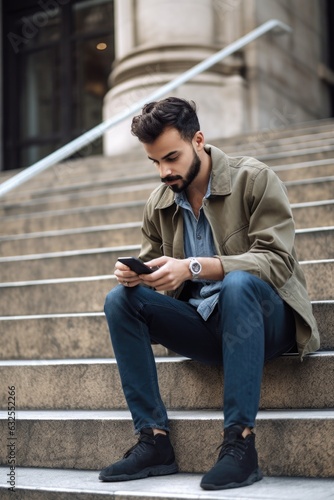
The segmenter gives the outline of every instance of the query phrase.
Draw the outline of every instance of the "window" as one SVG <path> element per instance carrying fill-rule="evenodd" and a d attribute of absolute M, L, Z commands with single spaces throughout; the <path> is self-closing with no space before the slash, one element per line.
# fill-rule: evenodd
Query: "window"
<path fill-rule="evenodd" d="M 102 119 L 103 99 L 108 90 L 108 80 L 114 58 L 114 33 L 113 0 L 84 0 L 72 1 L 42 0 L 36 1 L 24 0 L 5 0 L 3 5 L 4 39 L 4 102 L 5 168 L 18 168 L 27 167 L 99 123 Z M 86 148 L 85 153 L 97 154 L 102 152 L 102 142 L 96 141 L 91 148 Z"/>

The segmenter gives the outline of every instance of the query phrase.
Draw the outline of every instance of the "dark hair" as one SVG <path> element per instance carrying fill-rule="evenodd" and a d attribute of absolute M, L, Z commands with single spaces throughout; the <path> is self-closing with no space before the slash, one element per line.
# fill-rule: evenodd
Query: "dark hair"
<path fill-rule="evenodd" d="M 131 130 L 132 134 L 138 137 L 139 141 L 145 143 L 152 143 L 163 133 L 166 128 L 171 127 L 177 129 L 183 139 L 190 142 L 196 133 L 200 128 L 199 121 L 196 112 L 196 107 L 195 102 L 175 97 L 169 97 L 159 101 L 149 103 L 144 106 L 142 110 L 142 114 L 134 117 L 132 121 Z"/>

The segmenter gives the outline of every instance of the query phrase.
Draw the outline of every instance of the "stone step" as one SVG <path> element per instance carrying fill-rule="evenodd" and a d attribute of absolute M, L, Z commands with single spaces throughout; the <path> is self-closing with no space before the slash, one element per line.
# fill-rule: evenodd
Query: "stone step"
<path fill-rule="evenodd" d="M 51 195 L 52 189 L 49 196 L 21 202 L 3 204 L 0 208 L 0 215 L 6 215 L 25 214 L 37 212 L 44 212 L 62 209 L 63 210 L 86 206 L 105 205 L 107 204 L 127 201 L 146 200 L 158 184 L 158 182 L 141 184 L 121 186 L 108 189 L 96 190 L 91 189 L 77 193 L 57 196 Z"/>
<path fill-rule="evenodd" d="M 84 157 L 79 154 L 77 159 L 68 160 L 56 165 L 29 181 L 29 185 L 36 187 L 51 180 L 52 183 L 68 183 L 71 177 L 74 178 L 78 176 L 89 176 L 92 180 L 102 171 L 106 170 L 117 175 L 126 169 L 124 167 L 136 165 L 136 169 L 147 161 L 143 149 L 139 147 L 130 153 L 113 157 L 94 156 Z M 240 143 L 240 138 L 229 138 L 222 141 L 211 141 L 215 144 L 219 146 L 228 153 L 240 155 L 239 154 L 254 156 L 267 154 L 275 151 L 286 152 L 313 148 L 321 146 L 322 147 L 333 144 L 333 133 L 329 128 L 317 132 L 311 130 L 298 137 L 282 137 L 278 140 L 272 137 L 266 138 L 262 133 L 254 135 L 246 136 L 246 141 Z M 3 172 L 0 176 L 0 183 L 20 171 Z"/>
<path fill-rule="evenodd" d="M 143 149 L 141 147 L 137 152 L 135 158 L 127 153 L 116 157 L 109 157 L 101 155 L 96 156 L 73 159 L 59 163 L 55 165 L 35 176 L 17 188 L 17 192 L 23 193 L 27 190 L 31 191 L 49 188 L 53 186 L 56 187 L 65 186 L 73 183 L 77 183 L 78 179 L 85 178 L 93 183 L 102 177 L 107 175 L 109 179 L 119 179 L 128 177 L 130 172 L 135 175 L 139 173 L 147 172 L 150 164 L 152 170 L 152 164 L 147 158 Z M 5 197 L 5 199 L 13 198 L 13 194 L 8 193 Z M 10 176 L 14 176 L 16 172 L 13 170 Z"/>
<path fill-rule="evenodd" d="M 118 283 L 113 275 L 100 276 L 65 278 L 29 281 L 0 283 L 0 291 L 2 298 L 0 302 L 0 315 L 5 316 L 39 314 L 98 312 L 102 311 L 106 294 L 113 287 Z M 308 261 L 302 263 L 311 300 L 328 300 L 333 299 L 333 259 L 318 261 Z"/>
<path fill-rule="evenodd" d="M 309 202 L 297 203 L 292 203 L 291 206 L 294 220 L 296 228 L 306 228 L 330 226 L 334 226 L 334 199 L 329 200 L 325 200 Z"/>
<path fill-rule="evenodd" d="M 160 184 L 158 178 L 155 182 L 149 183 L 143 183 L 135 185 L 124 185 L 107 189 L 100 189 L 92 190 L 91 184 L 89 189 L 65 194 L 54 195 L 52 190 L 49 191 L 49 195 L 24 201 L 7 203 L 0 205 L 0 215 L 11 215 L 69 209 L 85 206 L 103 205 L 125 201 L 146 200 L 155 187 Z M 334 199 L 334 176 L 323 177 L 291 181 L 286 182 L 289 199 L 291 203 L 299 202 Z"/>
<path fill-rule="evenodd" d="M 269 143 L 270 145 L 274 140 L 277 144 L 295 142 L 298 144 L 301 142 L 307 142 L 308 138 L 328 133 L 333 135 L 334 125 L 333 119 L 325 119 L 306 122 L 299 124 L 282 124 L 282 127 L 275 129 L 263 129 L 252 133 L 242 134 L 226 138 L 220 143 L 226 145 L 226 147 L 233 147 L 242 145 L 263 143 L 265 144 Z"/>
<path fill-rule="evenodd" d="M 2 235 L 36 232 L 79 227 L 84 227 L 98 225 L 112 224 L 121 222 L 130 222 L 137 221 L 141 218 L 145 202 L 143 201 L 135 201 L 131 202 L 127 202 L 111 204 L 101 206 L 83 207 L 72 209 L 26 214 L 22 214 L 4 217 L 0 217 L 0 229 Z"/>
<path fill-rule="evenodd" d="M 308 179 L 291 181 L 287 181 L 285 184 L 287 188 L 290 203 L 307 202 L 317 201 L 329 199 L 334 199 L 334 176 L 329 177 L 321 177 L 313 179 Z"/>
<path fill-rule="evenodd" d="M 291 151 L 293 155 L 297 151 L 303 151 L 309 149 L 315 149 L 334 146 L 334 132 L 328 132 L 324 134 L 310 135 L 303 137 L 298 137 L 298 140 L 292 140 L 288 138 L 280 141 L 267 141 L 266 143 L 242 144 L 236 148 L 233 144 L 232 146 L 222 145 L 221 149 L 228 154 L 236 155 L 251 156 L 260 157 L 258 156 L 270 155 L 280 153 L 280 154 L 284 153 L 288 156 Z"/>
<path fill-rule="evenodd" d="M 81 228 L 77 228 L 6 236 L 0 236 L 0 256 L 5 257 L 17 255 L 24 255 L 76 250 L 82 250 L 96 248 L 104 248 L 112 246 L 119 246 L 136 245 L 141 239 L 141 221 L 138 222 Z M 300 229 L 296 229 L 296 247 L 299 260 L 331 258 L 334 254 L 333 242 L 334 240 L 333 236 L 334 226 L 327 227 Z"/>
<path fill-rule="evenodd" d="M 0 334 L 7 340 L 1 346 L 0 359 L 32 359 L 52 359 L 79 358 L 85 359 L 90 358 L 107 358 L 114 357 L 114 354 L 104 313 L 65 314 L 0 317 Z M 152 345 L 154 356 L 167 356 L 171 355 L 170 351 L 160 345 Z"/>
<path fill-rule="evenodd" d="M 140 245 L 129 245 L 120 247 L 98 248 L 49 253 L 47 254 L 38 254 L 4 257 L 0 257 L 0 274 L 2 283 L 6 283 L 21 281 L 41 280 L 65 278 L 72 277 L 81 277 L 105 275 L 113 272 L 116 261 L 119 256 L 125 256 L 138 255 L 140 249 Z M 316 289 L 319 293 L 322 289 L 322 294 L 318 299 L 333 298 L 328 296 L 323 296 L 323 290 L 325 283 L 327 283 L 325 272 L 329 272 L 331 277 L 333 275 L 332 270 L 333 265 L 330 259 L 325 259 L 317 260 L 313 258 L 310 262 L 314 264 L 312 267 L 305 264 L 305 271 L 311 294 L 313 296 L 314 285 L 313 280 L 314 275 L 312 271 L 313 267 L 317 273 L 322 273 L 323 279 Z M 318 274 L 317 282 L 320 282 Z M 330 286 L 326 288 L 330 291 Z"/>
<path fill-rule="evenodd" d="M 104 312 L 95 313 L 52 314 L 46 315 L 11 316 L 0 316 L 0 330 L 3 341 L 0 353 L 0 359 L 4 360 L 25 359 L 65 359 L 69 357 L 74 359 L 83 358 L 110 358 L 114 356 Z M 334 315 L 334 301 L 313 301 L 313 311 L 318 324 L 321 340 L 321 350 L 334 350 L 334 331 L 333 327 Z M 161 346 L 153 345 L 155 356 L 163 356 L 172 354 Z"/>
<path fill-rule="evenodd" d="M 65 180 L 63 175 L 63 184 L 59 183 L 57 179 L 52 178 L 46 186 L 41 181 L 39 186 L 31 185 L 32 181 L 12 191 L 0 200 L 4 210 L 8 211 L 12 210 L 11 205 L 18 207 L 28 201 L 43 198 L 52 199 L 58 197 L 66 197 L 70 196 L 74 199 L 84 197 L 89 193 L 95 192 L 104 192 L 107 190 L 115 190 L 127 187 L 131 185 L 137 187 L 141 184 L 154 183 L 159 182 L 158 174 L 151 164 L 146 165 L 136 166 L 134 175 L 126 177 L 123 173 L 131 170 L 123 167 L 122 171 L 115 177 L 116 173 L 114 170 L 100 173 L 100 178 L 96 178 L 96 173 L 94 181 L 90 180 L 84 180 L 80 176 L 80 181 L 78 184 L 78 175 L 68 184 L 64 184 Z M 330 159 L 311 161 L 305 161 L 301 163 L 288 164 L 285 162 L 281 165 L 274 166 L 273 169 L 282 180 L 288 180 L 301 179 L 313 177 L 329 177 L 334 175 L 334 161 L 331 157 Z M 20 194 L 20 204 L 17 203 L 18 193 Z"/>
<path fill-rule="evenodd" d="M 131 185 L 136 185 L 155 182 L 159 182 L 159 178 L 156 170 L 150 164 L 142 167 L 135 170 L 135 174 L 130 177 L 119 176 L 115 178 L 114 176 L 110 177 L 109 173 L 102 173 L 102 178 L 94 181 L 80 179 L 80 183 L 77 182 L 77 176 L 72 184 L 67 185 L 51 184 L 49 188 L 41 186 L 39 189 L 34 188 L 30 191 L 28 190 L 20 192 L 20 199 L 36 199 L 41 197 L 45 197 L 67 195 L 78 195 L 82 193 L 114 188 Z M 325 159 L 313 161 L 305 161 L 301 163 L 295 163 L 288 165 L 286 163 L 272 167 L 275 172 L 284 180 L 286 178 L 291 180 L 296 179 L 303 179 L 306 174 L 307 178 L 312 176 L 316 178 L 321 175 L 324 177 L 334 175 L 334 161 L 331 157 L 330 159 Z M 17 195 L 13 198 L 15 203 L 17 199 Z"/>
<path fill-rule="evenodd" d="M 16 410 L 100 410 L 127 409 L 120 382 L 116 359 L 100 359 L 30 360 L 0 361 L 0 377 L 4 387 L 14 385 L 19 396 L 16 405 Z M 298 355 L 285 355 L 265 365 L 261 393 L 260 408 L 282 409 L 286 408 L 303 409 L 319 409 L 332 408 L 334 397 L 334 351 L 310 354 L 300 363 Z M 223 384 L 222 370 L 179 357 L 158 357 L 156 362 L 161 394 L 167 408 L 177 410 L 220 409 L 222 404 Z M 8 395 L 3 390 L 0 396 L 0 409 L 6 411 Z"/>
<path fill-rule="evenodd" d="M 131 415 L 126 411 L 21 411 L 17 413 L 16 428 L 16 467 L 32 467 L 98 470 L 119 459 L 129 447 L 135 443 Z M 266 410 L 258 413 L 256 431 L 260 465 L 265 475 L 276 476 L 333 477 L 333 450 L 334 410 Z M 169 413 L 171 436 L 179 466 L 181 472 L 202 473 L 212 467 L 217 458 L 217 446 L 221 443 L 222 419 L 222 411 L 202 410 L 200 411 L 173 411 Z M 8 433 L 7 418 L 7 411 L 0 414 L 0 424 L 2 440 L 0 451 L 0 463 L 7 466 L 7 451 L 5 443 Z"/>
<path fill-rule="evenodd" d="M 6 195 L 2 200 L 7 204 L 16 203 L 19 192 L 21 201 L 57 193 L 76 193 L 83 190 L 99 190 L 126 183 L 134 183 L 133 176 L 141 182 L 158 182 L 158 175 L 151 163 L 143 156 L 136 159 L 135 163 L 125 157 L 119 166 L 115 166 L 114 161 L 101 156 L 98 162 L 104 165 L 104 169 L 96 169 L 86 159 L 78 162 L 70 162 L 70 168 L 67 163 L 61 164 L 29 181 Z M 274 168 L 279 167 L 287 168 L 288 164 L 294 171 L 294 163 L 303 162 L 310 163 L 311 158 L 314 163 L 329 163 L 334 157 L 334 145 L 324 145 L 313 148 L 306 145 L 294 151 L 274 153 L 270 154 L 266 153 L 260 154 L 257 150 L 249 151 L 250 156 L 255 156 Z M 324 169 L 322 176 L 333 175 L 333 169 Z M 238 151 L 231 151 L 231 156 L 237 156 L 243 153 Z M 289 173 L 289 179 L 294 178 L 294 173 Z M 80 172 L 83 167 L 87 172 Z M 128 172 L 133 172 L 131 178 Z M 320 173 L 315 173 L 316 177 Z"/>
<path fill-rule="evenodd" d="M 334 174 L 334 158 L 325 159 L 308 161 L 297 162 L 290 164 L 283 163 L 272 167 L 273 170 L 283 182 L 288 182 L 292 181 L 299 180 L 303 181 L 307 179 L 313 179 L 327 177 L 332 177 Z"/>
<path fill-rule="evenodd" d="M 2 282 L 41 280 L 56 278 L 79 277 L 94 276 L 108 274 L 112 273 L 118 257 L 123 256 L 135 256 L 139 254 L 140 248 L 140 244 L 127 246 L 68 251 L 45 254 L 30 255 L 7 257 L 0 257 L 0 274 Z"/>
<path fill-rule="evenodd" d="M 227 151 L 244 150 L 249 149 L 250 144 L 253 151 L 258 147 L 270 147 L 274 145 L 281 148 L 294 143 L 298 148 L 302 144 L 307 144 L 313 140 L 323 139 L 333 137 L 334 123 L 332 119 L 326 119 L 307 122 L 300 124 L 289 125 L 275 129 L 266 129 L 247 134 L 243 134 L 214 141 L 216 145 L 226 149 Z M 135 162 L 142 159 L 146 159 L 143 148 L 139 146 L 128 151 L 126 155 L 122 154 L 110 157 L 104 157 L 100 155 L 94 156 L 84 156 L 82 151 L 78 151 L 76 159 L 67 160 L 56 166 L 51 168 L 37 177 L 41 178 L 48 175 L 57 175 L 57 171 L 66 170 L 71 171 L 79 166 L 88 171 L 101 168 L 110 168 L 111 163 L 116 166 L 122 166 L 126 162 Z M 20 172 L 21 168 L 16 170 L 4 171 L 0 172 L 0 183 Z M 55 172 L 51 172 L 54 168 Z"/>
<path fill-rule="evenodd" d="M 4 235 L 39 232 L 46 231 L 113 224 L 124 222 L 135 222 L 141 219 L 145 203 L 144 199 L 143 201 L 131 201 L 91 207 L 84 207 L 46 212 L 40 212 L 7 216 L 0 217 L 0 234 Z M 334 225 L 334 199 L 302 203 L 295 203 L 291 204 L 294 217 L 297 227 L 308 227 L 327 226 Z"/>
<path fill-rule="evenodd" d="M 325 300 L 334 299 L 334 290 L 333 286 L 334 280 L 334 259 L 325 259 L 321 260 L 316 260 L 302 261 L 301 263 L 303 271 L 305 275 L 309 297 L 313 300 Z"/>
<path fill-rule="evenodd" d="M 15 489 L 17 498 L 28 500 L 69 500 L 73 499 L 96 500 L 103 498 L 114 498 L 118 500 L 138 499 L 145 500 L 172 500 L 192 500 L 196 499 L 229 500 L 243 499 L 260 500 L 281 500 L 285 498 L 292 500 L 330 500 L 334 487 L 334 479 L 320 478 L 276 477 L 266 477 L 250 486 L 246 490 L 240 488 L 221 491 L 205 491 L 199 486 L 203 474 L 191 474 L 181 473 L 168 476 L 153 477 L 148 479 L 114 483 L 105 483 L 98 480 L 98 471 L 33 468 L 23 468 L 19 467 L 15 470 L 17 475 Z M 8 468 L 2 467 L 0 471 L 0 495 L 3 500 L 12 500 L 13 493 L 8 490 L 7 478 Z"/>
<path fill-rule="evenodd" d="M 61 359 L 69 357 L 74 358 L 109 358 L 114 356 L 103 311 L 93 313 L 82 313 L 17 316 L 0 316 L 0 330 L 7 341 L 1 346 L 0 359 Z M 312 301 L 313 310 L 319 329 L 321 340 L 320 350 L 334 350 L 334 331 L 332 327 L 334 315 L 334 301 L 328 300 L 326 301 Z M 166 350 L 160 346 L 153 346 L 156 355 L 167 355 Z"/>
<path fill-rule="evenodd" d="M 328 227 L 324 227 L 304 229 L 297 229 L 296 231 L 295 246 L 298 258 L 301 261 L 305 260 L 328 259 L 333 258 L 334 254 L 334 226 L 330 226 Z"/>
<path fill-rule="evenodd" d="M 55 183 L 48 186 L 31 187 L 31 189 L 29 184 L 23 191 L 24 186 L 13 191 L 9 192 L 7 196 L 0 200 L 5 206 L 17 203 L 18 192 L 20 196 L 20 201 L 25 202 L 32 200 L 37 200 L 41 198 L 52 198 L 58 196 L 79 196 L 88 192 L 92 194 L 96 191 L 108 190 L 130 186 L 136 186 L 149 183 L 159 182 L 159 178 L 154 168 L 150 165 L 144 169 L 139 169 L 130 177 L 123 176 L 115 178 L 105 173 L 102 179 L 93 181 L 75 178 L 75 182 L 68 185 L 63 185 Z"/>
<path fill-rule="evenodd" d="M 281 165 L 282 163 L 289 164 L 293 164 L 298 162 L 313 161 L 327 159 L 333 159 L 334 155 L 334 145 L 330 145 L 320 146 L 318 147 L 301 149 L 299 148 L 293 151 L 286 152 L 282 151 L 282 152 L 258 154 L 256 156 L 257 159 L 263 162 L 268 165 L 272 166 Z"/>
<path fill-rule="evenodd" d="M 117 284 L 116 280 L 112 274 L 105 276 L 97 276 L 81 278 L 54 279 L 0 284 L 0 292 L 2 300 L 0 302 L 0 316 L 30 315 L 39 314 L 100 312 L 103 311 L 105 297 L 109 290 Z"/>
<path fill-rule="evenodd" d="M 0 236 L 0 255 L 3 257 L 13 255 L 23 255 L 85 249 L 94 248 L 101 248 L 113 246 L 122 246 L 139 244 L 141 237 L 141 222 L 112 224 L 103 226 L 97 226 L 82 228 L 73 228 L 62 230 L 46 231 L 38 233 L 32 233 L 4 236 Z"/>
<path fill-rule="evenodd" d="M 100 205 L 103 201 L 117 201 L 119 190 L 123 189 L 129 199 L 140 196 L 141 186 L 148 183 L 152 186 L 159 182 L 156 170 L 150 164 L 144 168 L 140 167 L 140 171 L 136 170 L 134 175 L 130 177 L 124 177 L 124 167 L 122 171 L 122 177 L 110 177 L 109 172 L 102 172 L 103 179 L 96 178 L 96 173 L 94 180 L 88 180 L 79 182 L 77 173 L 70 185 L 55 183 L 54 178 L 48 187 L 42 184 L 38 188 L 33 186 L 29 190 L 26 185 L 11 192 L 1 200 L 0 214 L 20 213 L 42 211 L 47 207 L 51 209 L 53 203 L 55 208 L 65 208 L 71 206 L 84 206 L 88 203 L 91 205 L 96 203 L 92 195 L 94 191 L 96 199 L 100 198 Z M 315 162 L 305 162 L 300 164 L 280 165 L 272 167 L 280 177 L 290 183 L 292 179 L 300 179 L 304 182 L 303 178 L 313 176 L 316 183 L 316 177 L 322 176 L 324 180 L 334 175 L 334 161 L 330 160 L 319 160 Z M 151 189 L 147 188 L 142 199 L 146 199 Z M 20 192 L 20 203 L 17 202 L 17 192 Z M 65 176 L 63 182 L 72 180 Z M 301 188 L 300 197 L 306 190 Z M 325 190 L 331 192 L 330 185 Z M 292 188 L 292 196 L 297 187 Z M 316 191 L 325 188 L 320 188 L 320 184 Z"/>

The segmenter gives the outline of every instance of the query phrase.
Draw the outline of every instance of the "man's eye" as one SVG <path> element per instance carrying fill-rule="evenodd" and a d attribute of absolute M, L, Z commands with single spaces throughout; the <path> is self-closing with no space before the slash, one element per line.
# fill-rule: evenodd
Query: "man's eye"
<path fill-rule="evenodd" d="M 177 160 L 179 158 L 177 157 L 170 157 L 165 160 L 168 162 L 173 162 Z"/>

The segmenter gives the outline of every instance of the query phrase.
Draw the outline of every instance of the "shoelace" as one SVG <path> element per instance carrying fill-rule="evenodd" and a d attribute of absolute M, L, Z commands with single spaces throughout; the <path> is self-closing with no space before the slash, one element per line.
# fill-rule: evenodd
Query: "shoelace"
<path fill-rule="evenodd" d="M 127 458 L 130 454 L 134 452 L 138 454 L 139 454 L 143 451 L 145 447 L 143 446 L 145 442 L 146 443 L 153 445 L 155 444 L 155 440 L 150 436 L 146 434 L 142 433 L 141 433 L 136 444 L 133 446 L 125 453 L 123 458 Z"/>
<path fill-rule="evenodd" d="M 243 458 L 245 451 L 247 447 L 247 443 L 246 440 L 234 439 L 236 440 L 223 441 L 223 442 L 217 449 L 221 448 L 219 455 L 218 460 L 220 460 L 226 455 L 234 456 L 240 460 Z"/>

